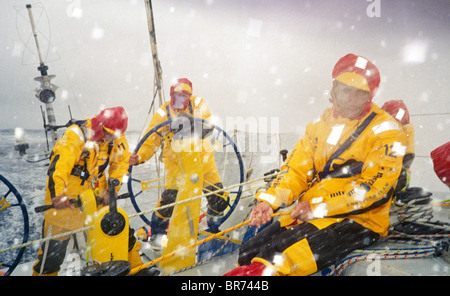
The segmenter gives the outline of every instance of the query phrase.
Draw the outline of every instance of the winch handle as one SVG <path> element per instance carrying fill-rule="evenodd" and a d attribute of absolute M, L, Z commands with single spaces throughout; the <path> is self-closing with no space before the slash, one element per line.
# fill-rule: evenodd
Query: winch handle
<path fill-rule="evenodd" d="M 55 208 L 53 204 L 49 205 L 47 205 L 39 206 L 34 208 L 35 213 L 41 213 L 47 211 L 47 210 Z M 78 198 L 74 198 L 69 200 L 71 204 L 72 204 L 76 207 L 80 207 L 81 205 L 81 200 Z"/>
<path fill-rule="evenodd" d="M 54 208 L 54 207 L 53 203 L 52 205 L 46 205 L 35 207 L 34 210 L 37 213 L 41 213 Z M 77 207 L 79 207 L 81 206 L 81 202 L 78 197 L 78 199 L 72 199 L 69 201 Z M 130 195 L 129 193 L 125 193 L 118 196 L 117 199 L 125 199 L 130 197 Z M 99 201 L 96 202 L 99 203 Z"/>
<path fill-rule="evenodd" d="M 117 212 L 117 208 L 116 191 L 116 187 L 120 185 L 120 181 L 118 179 L 114 178 L 109 178 L 108 181 L 108 188 L 109 202 L 109 206 L 110 212 Z"/>

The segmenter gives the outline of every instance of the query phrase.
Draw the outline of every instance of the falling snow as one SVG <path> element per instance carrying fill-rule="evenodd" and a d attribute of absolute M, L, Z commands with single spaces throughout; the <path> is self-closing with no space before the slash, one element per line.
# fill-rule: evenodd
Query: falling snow
<path fill-rule="evenodd" d="M 189 76 L 194 82 L 194 92 L 207 100 L 218 124 L 223 127 L 226 117 L 240 118 L 244 120 L 277 118 L 277 133 L 256 137 L 242 144 L 245 159 L 255 165 L 255 177 L 280 165 L 278 151 L 283 148 L 291 150 L 309 122 L 316 120 L 323 109 L 329 106 L 330 70 L 337 58 L 348 52 L 355 52 L 374 60 L 381 71 L 382 84 L 374 102 L 380 106 L 389 99 L 403 99 L 410 109 L 415 130 L 416 158 L 412 167 L 411 184 L 435 192 L 435 198 L 448 199 L 448 190 L 435 175 L 429 156 L 430 151 L 447 141 L 450 124 L 447 95 L 449 91 L 448 70 L 448 4 L 441 0 L 434 3 L 403 1 L 388 2 L 374 1 L 371 13 L 367 12 L 371 1 L 353 0 L 351 4 L 341 1 L 286 1 L 261 4 L 256 1 L 205 1 L 154 1 L 158 46 L 163 72 L 165 92 L 174 77 Z M 57 122 L 64 124 L 69 118 L 68 105 L 75 119 L 84 119 L 107 107 L 123 105 L 130 117 L 132 149 L 136 144 L 139 131 L 147 118 L 149 99 L 153 90 L 154 71 L 143 1 L 113 1 L 105 8 L 100 1 L 56 0 L 34 5 L 39 12 L 36 20 L 46 61 L 59 87 L 55 104 Z M 0 97 L 2 108 L 0 120 L 0 174 L 5 175 L 18 189 L 25 199 L 30 215 L 31 239 L 40 239 L 42 216 L 32 213 L 32 209 L 43 202 L 46 173 L 45 163 L 30 164 L 19 158 L 13 148 L 16 143 L 23 141 L 30 143 L 29 157 L 34 161 L 42 160 L 41 152 L 46 149 L 39 106 L 34 96 L 36 68 L 39 64 L 25 9 L 10 1 L 1 1 L 3 39 L 0 57 L 7 72 L 3 76 Z M 374 265 L 368 258 L 372 274 L 401 270 L 405 274 L 420 274 L 411 263 Z M 13 231 L 2 228 L 0 247 L 20 242 L 13 230 L 21 228 L 21 220 L 10 219 Z M 450 274 L 449 267 L 436 259 L 425 264 L 433 274 Z M 199 275 L 223 272 L 224 266 L 230 267 L 230 262 L 210 264 L 209 269 L 195 271 Z M 325 217 L 328 210 L 320 197 L 316 197 L 315 217 Z M 333 146 L 338 142 L 343 126 L 335 126 L 327 142 Z M 34 261 L 39 244 L 26 249 L 24 261 Z M 272 153 L 253 154 L 251 149 L 263 143 Z M 405 155 L 405 147 L 396 142 L 392 149 L 399 155 Z M 364 190 L 355 187 L 355 199 L 364 201 Z M 241 205 L 235 211 L 244 215 L 249 210 Z M 363 269 L 354 269 L 355 274 L 366 273 L 365 264 Z M 231 233 L 232 239 L 241 239 L 240 233 Z M 281 255 L 274 260 L 281 265 L 283 259 Z M 449 218 L 444 211 L 434 213 Z M 273 271 L 268 267 L 264 274 L 269 274 Z M 26 265 L 21 271 L 31 272 Z M 377 132 L 393 126 L 383 126 Z M 400 111 L 395 118 L 404 117 Z M 386 251 L 394 247 L 386 244 Z"/>

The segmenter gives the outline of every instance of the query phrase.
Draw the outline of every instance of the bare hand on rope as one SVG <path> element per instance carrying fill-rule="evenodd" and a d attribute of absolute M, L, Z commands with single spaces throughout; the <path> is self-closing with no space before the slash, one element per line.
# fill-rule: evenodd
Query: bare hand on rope
<path fill-rule="evenodd" d="M 271 206 L 268 203 L 264 202 L 259 202 L 253 209 L 250 215 L 250 221 L 251 219 L 250 225 L 255 226 L 259 226 L 266 223 L 270 222 L 272 218 L 271 215 L 273 214 L 273 210 Z"/>
<path fill-rule="evenodd" d="M 250 225 L 255 226 L 259 226 L 266 223 L 270 222 L 273 211 L 272 207 L 266 202 L 259 202 L 253 209 L 250 215 L 250 221 L 251 219 Z M 313 214 L 310 205 L 308 201 L 302 201 L 297 204 L 290 214 L 291 218 L 302 221 L 308 221 L 314 219 Z"/>
<path fill-rule="evenodd" d="M 291 218 L 296 219 L 302 221 L 308 221 L 314 219 L 313 214 L 310 205 L 311 204 L 307 201 L 300 201 L 295 207 L 291 214 Z"/>

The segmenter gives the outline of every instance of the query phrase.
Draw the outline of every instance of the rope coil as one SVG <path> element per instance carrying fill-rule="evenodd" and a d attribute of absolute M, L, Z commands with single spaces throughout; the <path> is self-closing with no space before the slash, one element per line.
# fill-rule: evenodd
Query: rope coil
<path fill-rule="evenodd" d="M 356 262 L 373 260 L 374 258 L 382 260 L 409 259 L 425 258 L 426 257 L 433 256 L 436 254 L 436 250 L 431 247 L 422 247 L 424 248 L 410 249 L 400 249 L 391 251 L 387 250 L 367 249 L 347 258 L 335 267 L 328 271 L 323 275 L 332 276 L 338 276 L 342 275 L 345 269 Z"/>
<path fill-rule="evenodd" d="M 428 228 L 434 234 L 440 232 L 449 232 L 450 224 L 443 222 L 433 222 L 431 221 L 433 217 L 432 193 L 424 191 L 422 188 L 416 187 L 412 187 L 398 193 L 394 205 L 400 208 L 392 213 L 397 214 L 397 219 L 398 221 L 391 226 L 390 230 L 408 234 L 409 232 L 413 232 L 417 233 L 421 228 L 425 229 Z"/>
<path fill-rule="evenodd" d="M 358 262 L 373 259 L 373 255 L 382 260 L 399 259 L 410 259 L 423 258 L 433 256 L 439 256 L 449 251 L 450 237 L 450 223 L 432 222 L 433 212 L 431 193 L 417 187 L 411 187 L 397 194 L 394 205 L 400 208 L 391 213 L 396 214 L 398 221 L 390 227 L 390 235 L 380 241 L 400 242 L 404 244 L 415 245 L 420 245 L 421 247 L 406 249 L 391 250 L 381 249 L 373 249 L 357 250 L 334 267 L 323 272 L 326 275 L 342 275 L 345 269 L 352 264 Z M 421 234 L 420 231 L 431 232 Z M 417 233 L 405 233 L 407 232 L 415 232 Z"/>
<path fill-rule="evenodd" d="M 433 215 L 433 211 L 431 201 L 431 197 L 432 193 L 423 191 L 422 188 L 413 187 L 399 193 L 396 201 L 395 200 L 395 205 L 401 208 L 397 212 L 399 222 L 407 222 L 411 223 L 416 222 L 428 222 L 432 219 Z"/>

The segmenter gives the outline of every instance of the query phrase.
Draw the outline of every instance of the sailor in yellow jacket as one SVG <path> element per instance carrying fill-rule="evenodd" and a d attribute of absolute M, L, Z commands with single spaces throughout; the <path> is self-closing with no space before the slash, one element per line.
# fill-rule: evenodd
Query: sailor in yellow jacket
<path fill-rule="evenodd" d="M 175 202 L 180 184 L 182 184 L 183 178 L 179 166 L 178 154 L 172 145 L 172 138 L 176 132 L 171 130 L 171 126 L 167 125 L 151 135 L 142 145 L 137 153 L 130 156 L 130 165 L 137 165 L 150 159 L 162 144 L 162 158 L 165 168 L 165 189 L 158 203 L 157 207 L 166 205 Z M 161 106 L 152 119 L 146 131 L 146 133 L 158 125 L 170 119 L 179 118 L 178 116 L 187 116 L 187 118 L 197 118 L 208 120 L 211 116 L 210 111 L 205 100 L 198 96 L 192 95 L 192 84 L 187 78 L 181 78 L 176 80 L 171 86 L 170 91 L 170 101 Z M 207 138 L 202 141 L 202 152 L 201 150 L 203 176 L 204 182 L 203 187 L 205 192 L 215 191 L 224 188 L 217 168 L 215 162 L 214 154 L 210 146 L 209 140 Z M 161 250 L 161 238 L 165 233 L 171 216 L 173 211 L 173 207 L 169 207 L 164 209 L 153 212 L 151 220 L 151 232 L 150 245 L 155 250 Z M 208 205 L 207 216 L 208 227 L 214 225 L 217 217 L 225 210 L 228 205 L 227 199 L 220 193 L 207 196 Z"/>
<path fill-rule="evenodd" d="M 98 188 L 98 196 L 102 198 L 104 205 L 108 204 L 106 173 L 111 177 L 121 180 L 128 170 L 128 163 L 130 154 L 128 144 L 124 134 L 127 127 L 128 118 L 123 107 L 106 108 L 93 118 L 77 121 L 69 127 L 55 145 L 52 152 L 48 170 L 45 201 L 46 205 L 54 204 L 54 209 L 47 210 L 44 217 L 43 236 L 60 234 L 83 227 L 84 219 L 81 210 L 70 203 L 70 199 L 76 199 L 78 195 L 86 190 Z M 47 245 L 43 243 L 38 253 L 38 259 L 33 268 L 33 275 L 57 275 L 65 256 L 67 247 L 70 237 L 65 237 L 50 240 Z M 130 263 L 135 266 L 142 264 L 138 253 L 140 245 L 133 236 L 133 231 L 130 231 L 129 247 L 130 251 L 129 255 Z M 47 255 L 44 259 L 44 249 Z"/>
<path fill-rule="evenodd" d="M 280 208 L 289 206 L 298 201 L 290 215 L 284 216 L 264 229 L 241 247 L 238 262 L 240 266 L 225 275 L 310 275 L 342 259 L 353 250 L 369 246 L 388 233 L 390 201 L 402 168 L 402 162 L 406 147 L 406 137 L 398 122 L 371 101 L 380 83 L 380 76 L 376 66 L 364 57 L 348 54 L 337 62 L 332 73 L 333 83 L 330 102 L 334 105 L 326 109 L 318 121 L 308 124 L 304 135 L 295 146 L 284 163 L 278 176 L 266 192 L 258 192 L 256 199 L 260 201 L 251 212 L 252 225 L 260 225 L 271 220 L 270 215 Z"/>
<path fill-rule="evenodd" d="M 403 166 L 402 171 L 399 178 L 396 189 L 394 193 L 394 199 L 397 193 L 404 190 L 408 187 L 410 182 L 411 168 L 412 163 L 415 157 L 414 129 L 413 125 L 410 121 L 410 117 L 408 109 L 404 101 L 402 100 L 391 100 L 383 104 L 381 108 L 391 115 L 392 117 L 400 123 L 405 134 L 407 139 L 406 151 L 403 160 Z"/>

